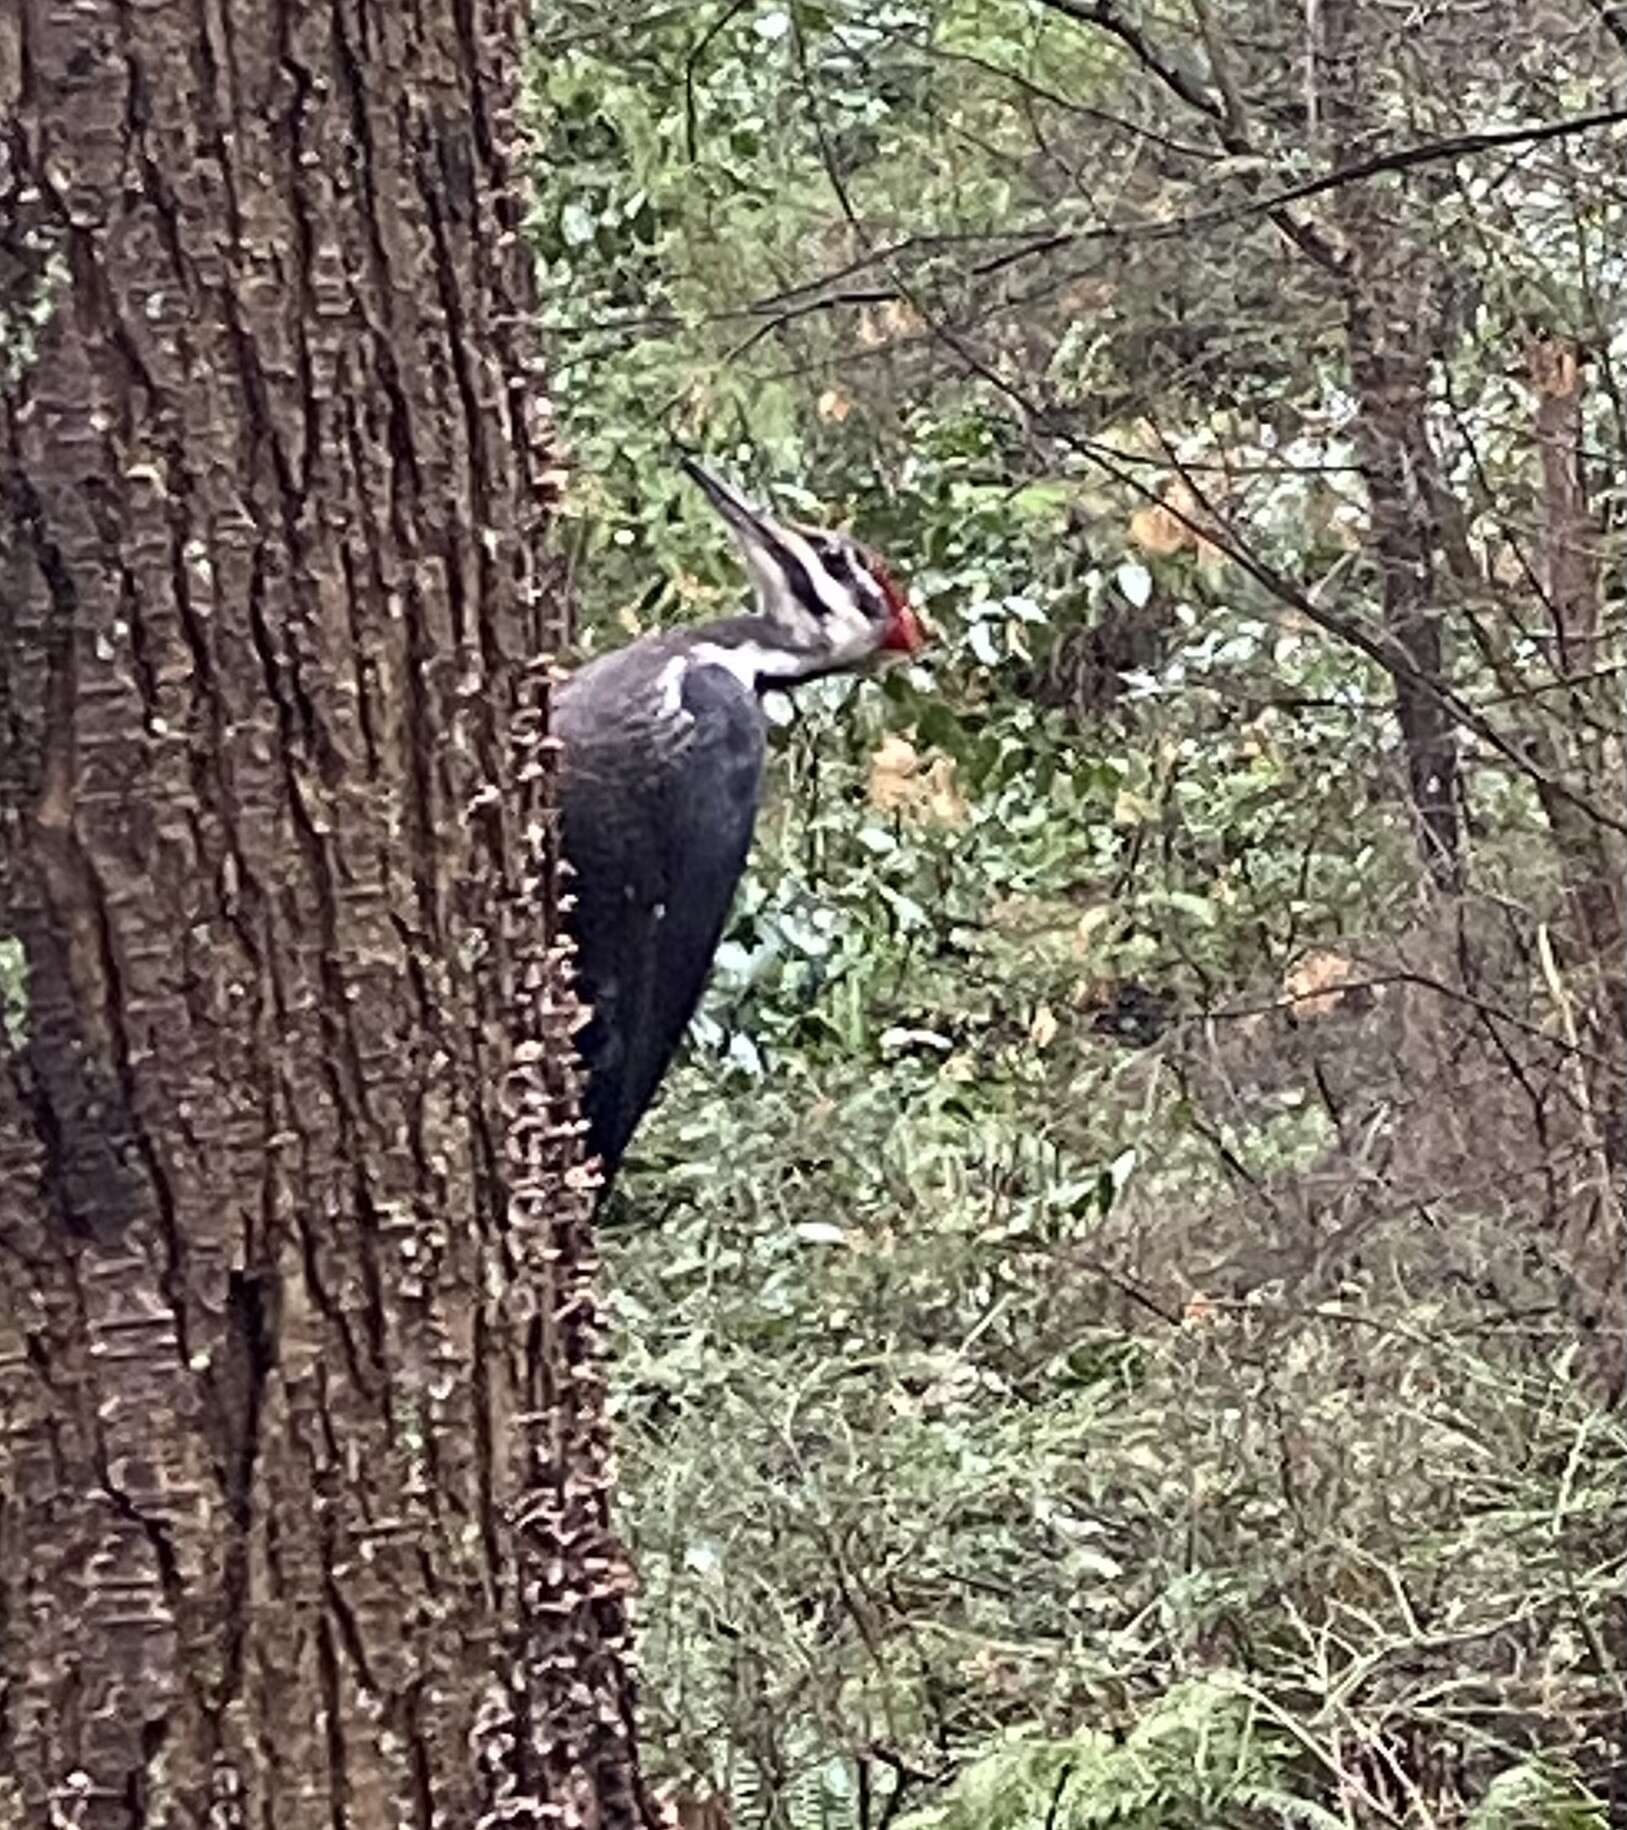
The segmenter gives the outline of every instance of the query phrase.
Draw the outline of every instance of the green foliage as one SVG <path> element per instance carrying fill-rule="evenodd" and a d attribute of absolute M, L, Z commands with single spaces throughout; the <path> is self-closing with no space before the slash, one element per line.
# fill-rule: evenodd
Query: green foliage
<path fill-rule="evenodd" d="M 0 386 L 13 387 L 32 366 L 39 338 L 68 280 L 66 258 L 57 248 L 55 234 L 35 229 L 17 238 L 28 259 L 19 276 L 14 277 L 9 291 L 0 301 Z"/>
<path fill-rule="evenodd" d="M 1467 1821 L 1467 1830 L 1525 1830 L 1529 1826 L 1540 1826 L 1544 1830 L 1605 1830 L 1609 1821 L 1604 1804 L 1590 1795 L 1574 1774 L 1538 1759 L 1516 1765 L 1496 1777 Z"/>
<path fill-rule="evenodd" d="M 21 943 L 9 937 L 0 936 L 0 1038 L 14 1048 L 21 1047 L 26 1035 L 27 1011 L 27 975 L 26 960 Z"/>
<path fill-rule="evenodd" d="M 1252 1761 L 1154 1776 L 1137 1792 L 1134 1760 L 1091 1766 L 1074 1822 L 1114 1798 L 1148 1822 L 1202 1822 L 1205 1774 L 1232 1773 L 1236 1818 L 1378 1783 L 1350 1754 L 1387 1719 L 1431 1721 L 1435 1685 L 1503 1751 L 1504 1683 L 1480 1658 L 1518 1620 L 1552 1696 L 1587 1720 L 1584 1643 L 1610 1608 L 1610 1536 L 1627 1464 L 1620 1428 L 1598 1426 L 1562 1362 L 1509 1387 L 1507 1369 L 1401 1327 L 1373 1342 L 1361 1294 L 1300 1319 L 1267 1303 L 1161 1322 L 1102 1282 L 1149 1217 L 1202 1199 L 1209 1177 L 1165 1108 L 1130 1127 L 1104 1073 L 1095 1093 L 1131 1147 L 1108 1174 L 1031 1134 L 1046 1085 L 1024 1077 L 1015 1040 L 1007 1079 L 952 1080 L 926 1048 L 862 1070 L 787 1053 L 767 1079 L 708 1100 L 711 1064 L 692 1060 L 666 1103 L 626 1237 L 610 1237 L 617 1278 L 619 1426 L 645 1593 L 646 1706 L 653 1744 L 778 1822 L 851 1824 L 857 1773 L 885 1782 L 878 1746 L 914 1773 L 940 1770 L 944 1752 L 999 1744 L 995 1762 L 1029 1762 L 1034 1821 L 1045 1822 L 1046 1786 L 1087 1722 L 1136 1750 L 1141 1727 L 1181 1771 L 1164 1684 L 1221 1656 L 1253 1673 L 1251 1690 L 1203 1692 L 1230 1734 L 1247 1707 Z M 948 1822 L 980 1822 L 977 1781 L 948 1795 Z"/>
<path fill-rule="evenodd" d="M 1215 1830 L 1273 1822 L 1316 1830 L 1340 1830 L 1341 1818 L 1289 1790 L 1294 1744 L 1218 1673 L 1180 1686 L 1154 1702 L 1121 1740 L 1089 1731 L 1058 1739 L 1009 1734 L 998 1748 L 964 1771 L 946 1802 L 901 1818 L 899 1830 L 1086 1830 L 1111 1824 L 1129 1830 Z"/>
<path fill-rule="evenodd" d="M 1138 18 L 1180 80 L 1218 96 L 1221 44 L 1259 149 L 1218 158 L 1210 124 L 1124 42 L 1037 3 L 761 4 L 612 20 L 582 4 L 549 9 L 533 64 L 540 188 L 535 217 L 563 429 L 577 466 L 569 507 L 585 646 L 734 605 L 741 583 L 725 538 L 670 463 L 674 433 L 808 519 L 849 518 L 904 576 L 936 634 L 925 660 L 876 682 L 807 691 L 777 729 L 769 805 L 696 1040 L 640 1141 L 610 1229 L 625 1516 L 643 1574 L 647 1732 L 657 1765 L 728 1794 L 737 1823 L 780 1827 L 1353 1824 L 1559 1829 L 1605 1821 L 1591 1790 L 1615 1731 L 1627 1441 L 1586 1376 L 1575 1265 L 1555 1243 L 1580 1231 L 1576 1064 L 1551 1052 L 1564 1016 L 1535 960 L 1567 906 L 1537 793 L 1476 740 L 1466 781 L 1476 895 L 1445 908 L 1421 890 L 1390 678 L 1273 589 L 1273 571 L 1371 633 L 1384 625 L 1342 291 L 1254 205 L 1351 152 L 1304 131 L 1299 10 L 1236 2 Z M 1547 602 L 1511 604 L 1536 562 L 1519 544 L 1539 514 L 1528 390 L 1507 354 L 1535 323 L 1621 356 L 1620 186 L 1597 143 L 1575 141 L 1548 167 L 1447 165 L 1375 191 L 1403 239 L 1452 249 L 1422 413 L 1462 517 L 1432 557 L 1452 684 L 1521 747 L 1541 694 Z M 1359 148 L 1455 127 L 1472 84 L 1476 119 L 1530 118 L 1587 86 L 1447 24 L 1365 47 L 1361 95 L 1316 104 Z M 1583 401 L 1600 508 L 1626 499 L 1609 385 Z M 1068 241 L 1049 264 L 1002 263 L 1035 226 Z M 1350 231 L 1337 198 L 1303 213 L 1335 238 Z M 1231 208 L 1236 218 L 1178 237 L 1166 224 Z"/>

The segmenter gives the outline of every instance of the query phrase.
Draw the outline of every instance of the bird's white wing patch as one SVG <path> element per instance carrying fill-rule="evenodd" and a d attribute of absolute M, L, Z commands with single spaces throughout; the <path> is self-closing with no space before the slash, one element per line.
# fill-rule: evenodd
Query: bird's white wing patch
<path fill-rule="evenodd" d="M 660 712 L 662 717 L 682 723 L 692 722 L 692 716 L 683 705 L 683 687 L 685 676 L 691 663 L 689 654 L 679 654 L 665 664 L 657 678 Z"/>

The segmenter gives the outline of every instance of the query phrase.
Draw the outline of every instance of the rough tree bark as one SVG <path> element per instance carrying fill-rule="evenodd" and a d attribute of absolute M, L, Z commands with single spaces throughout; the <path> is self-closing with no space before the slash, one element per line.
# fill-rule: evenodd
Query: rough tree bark
<path fill-rule="evenodd" d="M 1564 780 L 1579 783 L 1594 804 L 1608 806 L 1619 797 L 1623 742 L 1619 702 L 1611 663 L 1616 640 L 1607 634 L 1600 583 L 1603 536 L 1590 504 L 1582 467 L 1584 374 L 1580 352 L 1569 340 L 1532 338 L 1525 355 L 1535 397 L 1534 428 L 1540 473 L 1540 569 L 1549 623 L 1546 655 L 1561 693 L 1533 700 L 1526 747 L 1544 772 L 1538 790 L 1553 845 L 1567 916 L 1558 950 L 1576 988 L 1580 1022 L 1567 1006 L 1571 993 L 1558 985 L 1576 1054 L 1580 1106 L 1597 1143 L 1599 1188 L 1585 1231 L 1569 1242 L 1587 1301 L 1588 1319 L 1600 1335 L 1606 1383 L 1618 1401 L 1627 1396 L 1627 1049 L 1627 865 L 1619 838 L 1551 785 Z"/>
<path fill-rule="evenodd" d="M 1582 362 L 1574 345 L 1566 341 L 1533 339 L 1527 350 L 1527 365 L 1536 397 L 1534 427 L 1541 474 L 1541 569 L 1549 620 L 1548 658 L 1556 680 L 1564 684 L 1556 720 L 1533 731 L 1530 738 L 1550 779 L 1578 781 L 1598 804 L 1609 805 L 1620 793 L 1622 737 L 1610 663 L 1614 643 L 1606 635 L 1600 581 L 1603 536 L 1590 506 L 1581 466 L 1584 443 Z M 1598 1018 L 1606 1057 L 1627 1062 L 1627 882 L 1619 845 L 1602 825 L 1561 795 L 1545 793 L 1542 799 L 1571 903 L 1573 946 L 1599 976 Z"/>
<path fill-rule="evenodd" d="M 1353 389 L 1359 409 L 1355 431 L 1371 511 L 1372 541 L 1380 569 L 1384 625 L 1411 672 L 1392 675 L 1409 796 L 1421 859 L 1436 887 L 1451 893 L 1463 887 L 1458 741 L 1452 714 L 1429 685 L 1443 680 L 1444 650 L 1435 569 L 1439 535 L 1435 512 L 1440 470 L 1426 421 L 1433 328 L 1439 322 L 1440 254 L 1435 248 L 1421 247 L 1386 207 L 1388 194 L 1378 185 L 1345 185 L 1334 194 L 1333 211 L 1345 248 L 1337 270 Z M 1362 129 L 1371 129 L 1364 76 L 1361 8 L 1351 0 L 1323 0 L 1315 27 L 1319 89 L 1334 167 L 1354 164 L 1371 150 Z"/>
<path fill-rule="evenodd" d="M 0 933 L 26 955 L 26 1009 L 0 1041 L 0 1825 L 629 1823 L 640 1815 L 623 1658 L 627 1580 L 604 1514 L 609 1473 L 580 1189 L 574 1186 L 568 1005 L 554 932 L 545 670 L 525 663 L 563 634 L 543 558 L 553 473 L 535 375 L 531 279 L 512 193 L 517 0 L 202 0 L 196 5 L 30 0 L 0 16 L 0 247 L 8 295 L 53 294 L 33 362 L 0 404 Z"/>
<path fill-rule="evenodd" d="M 1462 887 L 1457 738 L 1452 714 L 1426 683 L 1443 681 L 1443 641 L 1433 561 L 1437 544 L 1429 483 L 1438 470 L 1424 418 L 1428 376 L 1427 353 L 1418 346 L 1420 309 L 1427 311 L 1425 282 L 1404 272 L 1407 263 L 1388 226 L 1376 220 L 1356 223 L 1370 213 L 1358 203 L 1341 211 L 1352 231 L 1352 268 L 1348 282 L 1346 335 L 1360 415 L 1356 433 L 1371 510 L 1374 548 L 1380 568 L 1384 624 L 1411 671 L 1392 676 L 1409 793 L 1422 862 L 1437 887 L 1450 893 Z"/>

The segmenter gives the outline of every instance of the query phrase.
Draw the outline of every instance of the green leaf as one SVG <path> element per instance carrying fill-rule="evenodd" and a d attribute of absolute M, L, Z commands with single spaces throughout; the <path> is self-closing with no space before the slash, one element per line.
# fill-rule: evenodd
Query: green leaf
<path fill-rule="evenodd" d="M 1118 567 L 1115 577 L 1118 588 L 1135 608 L 1144 608 L 1150 599 L 1152 587 L 1152 579 L 1148 570 L 1136 560 L 1126 560 Z"/>
<path fill-rule="evenodd" d="M 993 629 L 987 621 L 978 621 L 970 627 L 967 638 L 969 647 L 977 660 L 989 667 L 998 666 L 1002 658 Z"/>
<path fill-rule="evenodd" d="M 849 1242 L 847 1232 L 840 1226 L 825 1221 L 807 1221 L 798 1223 L 794 1230 L 795 1236 L 806 1243 L 819 1245 L 846 1246 Z"/>
<path fill-rule="evenodd" d="M 1213 901 L 1200 895 L 1177 889 L 1163 891 L 1160 899 L 1169 907 L 1187 916 L 1207 928 L 1213 928 L 1218 922 L 1218 911 Z"/>
<path fill-rule="evenodd" d="M 560 235 L 566 246 L 577 248 L 584 246 L 593 240 L 596 230 L 596 219 L 588 207 L 577 200 L 565 203 L 560 213 Z"/>

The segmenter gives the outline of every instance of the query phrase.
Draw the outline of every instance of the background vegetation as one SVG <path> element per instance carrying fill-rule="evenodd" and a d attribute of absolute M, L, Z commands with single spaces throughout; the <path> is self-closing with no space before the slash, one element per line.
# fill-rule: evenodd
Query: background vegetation
<path fill-rule="evenodd" d="M 1627 1820 L 1622 1255 L 1627 1130 L 1622 844 L 1627 145 L 1627 24 L 1605 0 L 1278 4 L 1278 0 L 738 0 L 614 9 L 565 1 L 543 10 L 534 56 L 540 251 L 572 474 L 571 564 L 588 643 L 733 605 L 741 584 L 724 539 L 669 464 L 674 432 L 810 518 L 850 516 L 908 579 L 938 631 L 931 657 L 883 684 L 809 691 L 784 715 L 770 810 L 697 1043 L 644 1137 L 611 1233 L 625 1504 L 642 1571 L 647 1732 L 690 1821 L 792 1826 L 1600 1825 Z"/>

